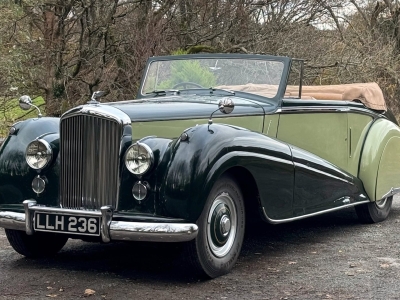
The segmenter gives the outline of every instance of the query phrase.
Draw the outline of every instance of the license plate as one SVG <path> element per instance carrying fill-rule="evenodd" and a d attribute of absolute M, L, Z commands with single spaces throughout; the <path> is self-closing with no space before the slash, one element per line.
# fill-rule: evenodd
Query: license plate
<path fill-rule="evenodd" d="M 64 233 L 85 235 L 100 236 L 100 217 L 77 216 L 71 215 L 65 215 L 49 213 L 35 212 L 34 227 L 35 231 L 57 232 Z"/>

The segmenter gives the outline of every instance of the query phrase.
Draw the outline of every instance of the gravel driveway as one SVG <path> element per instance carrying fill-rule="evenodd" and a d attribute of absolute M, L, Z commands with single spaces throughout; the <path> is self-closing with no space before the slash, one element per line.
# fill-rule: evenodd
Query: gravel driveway
<path fill-rule="evenodd" d="M 179 257 L 179 247 L 175 245 L 131 243 L 118 243 L 103 245 L 70 240 L 61 252 L 55 258 L 35 260 L 27 259 L 14 252 L 7 242 L 4 231 L 0 228 L 0 299 L 70 299 L 87 297 L 91 299 L 296 299 L 400 299 L 400 236 L 398 228 L 400 224 L 400 197 L 395 197 L 394 206 L 388 220 L 380 224 L 368 225 L 360 224 L 353 209 L 349 209 L 284 225 L 276 225 L 260 224 L 248 229 L 241 255 L 232 273 L 213 280 L 201 280 L 193 277 L 188 269 Z"/>

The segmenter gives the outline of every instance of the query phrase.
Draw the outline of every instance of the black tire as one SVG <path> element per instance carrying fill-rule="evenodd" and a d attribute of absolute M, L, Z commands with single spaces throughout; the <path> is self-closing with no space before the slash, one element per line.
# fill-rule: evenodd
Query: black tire
<path fill-rule="evenodd" d="M 60 251 L 66 243 L 69 237 L 62 235 L 58 234 L 37 232 L 33 235 L 27 235 L 24 231 L 5 229 L 6 236 L 10 244 L 14 249 L 18 253 L 27 257 L 32 258 L 46 257 L 54 255 Z"/>
<path fill-rule="evenodd" d="M 195 272 L 202 276 L 213 278 L 223 275 L 230 272 L 237 260 L 240 253 L 243 241 L 245 229 L 245 208 L 242 193 L 237 183 L 230 176 L 222 176 L 214 185 L 205 204 L 203 211 L 197 222 L 199 229 L 196 239 L 187 244 L 185 255 Z"/>
<path fill-rule="evenodd" d="M 355 206 L 355 209 L 358 217 L 361 222 L 370 224 L 380 222 L 386 220 L 391 210 L 393 197 L 389 197 L 382 200 L 374 202 L 359 205 Z"/>

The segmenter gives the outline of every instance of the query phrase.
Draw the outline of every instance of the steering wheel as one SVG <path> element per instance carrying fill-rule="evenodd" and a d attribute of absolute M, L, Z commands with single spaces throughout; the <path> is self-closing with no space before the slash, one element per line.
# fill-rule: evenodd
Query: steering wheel
<path fill-rule="evenodd" d="M 188 86 L 192 86 L 198 88 L 203 88 L 202 86 L 196 83 L 192 82 L 182 82 L 180 83 L 179 83 L 173 86 L 172 89 L 177 89 L 177 88 L 182 86 L 185 90 L 186 88 L 187 90 Z"/>

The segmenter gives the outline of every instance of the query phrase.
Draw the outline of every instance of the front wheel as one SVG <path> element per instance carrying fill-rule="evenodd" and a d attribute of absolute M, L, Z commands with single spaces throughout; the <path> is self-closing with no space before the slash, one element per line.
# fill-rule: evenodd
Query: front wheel
<path fill-rule="evenodd" d="M 359 205 L 355 206 L 356 213 L 361 222 L 366 223 L 371 223 L 369 224 L 380 222 L 386 220 L 391 210 L 393 197 L 387 197 L 387 198 L 377 201 Z"/>
<path fill-rule="evenodd" d="M 17 252 L 25 256 L 30 258 L 45 257 L 53 255 L 59 252 L 67 242 L 68 237 L 63 235 L 58 234 L 37 232 L 33 235 L 27 235 L 24 231 L 5 229 L 6 236 L 10 244 L 14 249 Z"/>
<path fill-rule="evenodd" d="M 245 213 L 243 196 L 239 187 L 232 177 L 224 176 L 219 179 L 215 184 L 210 193 L 202 213 L 198 220 L 197 224 L 199 228 L 198 234 L 195 240 L 188 243 L 187 248 L 189 250 L 188 257 L 193 267 L 202 274 L 207 276 L 213 278 L 223 275 L 231 271 L 240 253 L 243 241 L 245 228 Z"/>

